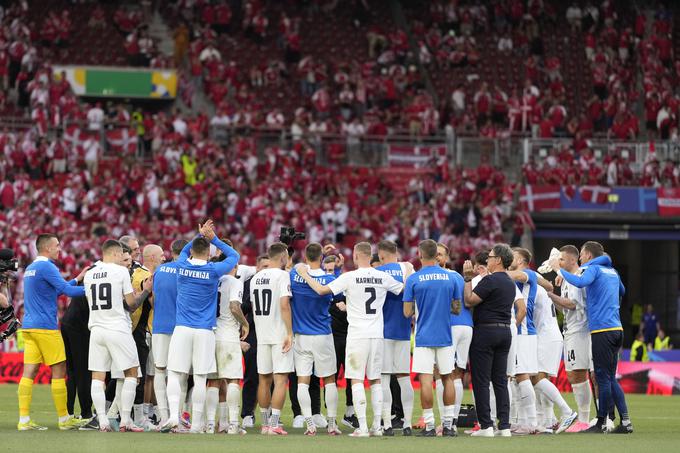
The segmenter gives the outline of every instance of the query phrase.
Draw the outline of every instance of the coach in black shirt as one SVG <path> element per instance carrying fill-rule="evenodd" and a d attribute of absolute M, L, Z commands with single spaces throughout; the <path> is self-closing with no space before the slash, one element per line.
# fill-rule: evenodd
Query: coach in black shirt
<path fill-rule="evenodd" d="M 516 289 L 515 284 L 505 271 L 513 261 L 512 249 L 506 244 L 496 244 L 488 255 L 487 267 L 490 274 L 483 278 L 472 291 L 471 284 L 473 273 L 470 261 L 464 263 L 465 287 L 464 299 L 466 307 L 474 307 L 473 315 L 474 329 L 469 353 L 474 394 L 477 407 L 477 414 L 481 429 L 472 435 L 481 437 L 494 437 L 494 429 L 490 414 L 490 405 L 489 382 L 493 383 L 499 420 L 499 436 L 510 436 L 509 409 L 509 398 L 506 375 L 508 355 L 511 344 L 511 310 L 515 299 Z"/>

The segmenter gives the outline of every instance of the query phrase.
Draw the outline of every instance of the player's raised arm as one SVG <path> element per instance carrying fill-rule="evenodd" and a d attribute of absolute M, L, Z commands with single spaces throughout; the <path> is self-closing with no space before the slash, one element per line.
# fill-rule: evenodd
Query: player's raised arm
<path fill-rule="evenodd" d="M 240 256 L 238 252 L 227 244 L 215 236 L 209 241 L 214 245 L 224 254 L 226 258 L 222 261 L 215 263 L 215 270 L 218 274 L 220 276 L 224 275 L 231 271 L 238 263 Z"/>
<path fill-rule="evenodd" d="M 577 306 L 575 301 L 565 298 L 558 296 L 552 292 L 548 292 L 549 297 L 553 303 L 555 305 L 560 308 L 565 309 L 574 310 Z"/>
<path fill-rule="evenodd" d="M 295 270 L 298 274 L 317 294 L 322 295 L 332 294 L 333 292 L 329 286 L 321 284 L 309 275 L 307 265 L 300 263 L 295 266 Z M 337 279 L 333 282 L 336 282 L 340 279 Z"/>
<path fill-rule="evenodd" d="M 466 260 L 463 265 L 464 285 L 464 299 L 466 307 L 470 308 L 481 303 L 482 299 L 479 295 L 473 292 L 471 283 L 474 273 L 472 262 L 470 260 Z M 475 289 L 476 290 L 484 280 L 482 279 Z"/>
<path fill-rule="evenodd" d="M 61 275 L 56 267 L 57 266 L 47 266 L 43 277 L 48 281 L 48 283 L 56 289 L 59 294 L 64 294 L 71 297 L 85 296 L 85 290 L 83 286 L 75 286 L 76 280 L 66 281 Z"/>

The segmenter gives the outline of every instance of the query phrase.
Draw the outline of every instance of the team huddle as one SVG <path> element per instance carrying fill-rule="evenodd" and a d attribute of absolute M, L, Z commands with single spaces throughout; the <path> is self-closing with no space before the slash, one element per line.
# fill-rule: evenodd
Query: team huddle
<path fill-rule="evenodd" d="M 463 380 L 475 327 L 472 307 L 493 292 L 487 261 L 496 257 L 483 250 L 463 266 L 463 275 L 447 268 L 450 254 L 446 246 L 429 239 L 419 243 L 420 271 L 399 260 L 397 244 L 387 240 L 377 243 L 377 257 L 370 243 L 360 241 L 353 249 L 354 270 L 342 273 L 342 261 L 333 246 L 310 243 L 304 248 L 304 262 L 293 266 L 288 245 L 278 242 L 269 246 L 267 256 L 254 267 L 239 265 L 239 255 L 229 242 L 217 238 L 212 221 L 207 221 L 193 241 L 173 245 L 174 261 L 161 264 L 133 289 L 120 241 L 108 240 L 102 245 L 102 258 L 83 275 L 84 291 L 88 301 L 90 338 L 88 367 L 92 374 L 91 394 L 99 431 L 113 431 L 111 416 L 120 415 L 118 430 L 132 432 L 145 431 L 131 416 L 140 364 L 132 333 L 131 316 L 146 299 L 153 302 L 150 366 L 159 416 L 157 431 L 166 432 L 247 434 L 240 422 L 241 382 L 244 377 L 242 342 L 254 328 L 257 339 L 258 402 L 262 435 L 287 435 L 280 421 L 291 373 L 297 376 L 297 397 L 308 436 L 316 435 L 320 428 L 313 414 L 310 392 L 313 376 L 323 380 L 328 435 L 340 435 L 336 378 L 342 364 L 351 394 L 356 422 L 350 437 L 394 436 L 391 381 L 395 376 L 403 409 L 402 435 L 413 435 L 414 392 L 409 373 L 419 374 L 422 412 L 418 437 L 456 436 L 464 389 Z M 590 423 L 591 390 L 588 371 L 592 370 L 591 333 L 615 330 L 619 312 L 594 313 L 586 302 L 586 289 L 596 264 L 599 272 L 618 278 L 607 255 L 586 247 L 565 246 L 547 263 L 547 271 L 557 271 L 560 295 L 553 294 L 553 284 L 528 267 L 533 257 L 527 249 L 512 248 L 512 262 L 505 272 L 515 283 L 509 327 L 512 339 L 506 366 L 510 429 L 498 427 L 493 384 L 487 392 L 494 427 L 472 429 L 470 435 L 484 437 L 604 430 L 609 422 L 610 404 L 598 412 L 598 419 Z M 332 305 L 346 313 L 348 326 L 344 357 L 337 357 L 329 311 Z M 578 408 L 573 411 L 549 378 L 556 376 L 563 356 Z M 108 408 L 104 391 L 108 373 L 117 382 L 115 400 Z M 191 385 L 191 425 L 183 419 L 182 411 Z M 249 323 L 241 308 L 245 294 L 251 303 L 254 326 Z M 365 380 L 369 383 L 373 420 L 368 420 Z M 626 409 L 619 408 L 623 426 L 632 433 Z M 564 336 L 559 330 L 556 309 L 564 312 Z M 433 406 L 436 399 L 441 423 L 436 423 Z M 579 259 L 592 265 L 579 268 Z"/>

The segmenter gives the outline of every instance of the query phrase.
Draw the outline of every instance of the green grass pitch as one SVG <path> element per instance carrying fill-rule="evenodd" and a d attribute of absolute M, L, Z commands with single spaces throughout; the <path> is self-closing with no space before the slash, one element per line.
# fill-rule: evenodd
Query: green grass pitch
<path fill-rule="evenodd" d="M 632 435 L 591 435 L 567 434 L 493 439 L 471 438 L 463 434 L 456 438 L 403 438 L 398 431 L 394 438 L 353 439 L 346 436 L 329 437 L 321 430 L 314 439 L 303 436 L 303 430 L 289 429 L 289 437 L 262 437 L 256 429 L 241 437 L 221 435 L 192 435 L 141 433 L 60 432 L 56 427 L 56 418 L 48 386 L 36 385 L 33 391 L 32 419 L 51 428 L 44 432 L 16 432 L 16 426 L 18 415 L 16 385 L 0 385 L 0 451 L 23 452 L 78 452 L 183 452 L 234 451 L 251 453 L 258 452 L 296 452 L 307 451 L 320 453 L 362 451 L 375 453 L 459 451 L 497 452 L 557 452 L 584 453 L 588 452 L 659 453 L 680 451 L 680 397 L 628 395 L 627 399 L 635 431 Z M 291 421 L 291 410 L 284 410 L 283 422 L 289 428 Z M 344 411 L 344 392 L 341 391 L 339 408 Z M 567 401 L 575 408 L 572 394 L 567 394 Z M 415 416 L 420 413 L 418 400 L 416 400 Z M 348 428 L 342 427 L 344 433 L 350 432 Z M 465 400 L 469 399 L 469 392 L 466 391 Z"/>

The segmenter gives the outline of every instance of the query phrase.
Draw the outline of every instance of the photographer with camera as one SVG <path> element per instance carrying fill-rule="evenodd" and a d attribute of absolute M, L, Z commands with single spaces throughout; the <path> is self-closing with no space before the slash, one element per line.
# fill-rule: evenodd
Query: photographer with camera
<path fill-rule="evenodd" d="M 11 294 L 9 287 L 10 272 L 14 272 L 18 269 L 17 262 L 14 258 L 14 252 L 10 249 L 1 249 L 0 252 L 0 343 L 15 333 L 21 324 L 16 317 L 11 301 Z"/>

